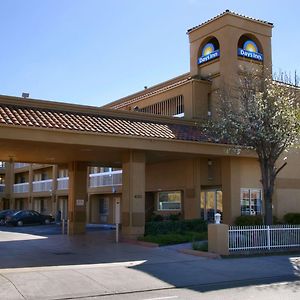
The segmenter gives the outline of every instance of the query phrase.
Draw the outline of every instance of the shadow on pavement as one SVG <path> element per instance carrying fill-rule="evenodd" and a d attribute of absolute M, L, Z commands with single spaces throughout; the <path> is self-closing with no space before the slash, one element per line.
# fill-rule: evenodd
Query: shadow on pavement
<path fill-rule="evenodd" d="M 115 284 L 123 282 L 125 286 L 124 291 L 131 289 L 130 285 L 126 286 L 126 282 L 131 280 L 134 290 L 143 290 L 145 285 L 150 289 L 161 289 L 177 287 L 184 287 L 196 291 L 204 292 L 235 287 L 243 287 L 255 284 L 267 284 L 285 281 L 295 281 L 300 279 L 300 258 L 296 256 L 273 256 L 225 259 L 214 260 L 182 254 L 169 247 L 153 248 L 148 248 L 125 243 L 115 243 L 115 230 L 88 230 L 87 234 L 80 236 L 71 236 L 54 234 L 56 227 L 33 228 L 25 227 L 18 234 L 13 227 L 8 230 L 0 230 L 0 269 L 4 269 L 57 266 L 69 266 L 75 270 L 81 265 L 85 265 L 86 270 L 80 269 L 82 273 L 86 273 L 92 278 L 102 283 L 107 274 L 118 279 Z M 110 263 L 122 263 L 121 267 L 114 269 Z M 108 264 L 101 267 L 96 264 Z M 293 286 L 299 289 L 299 284 Z M 11 240 L 6 240 L 9 235 Z M 110 284 L 114 284 L 110 278 Z M 118 273 L 113 273 L 118 269 Z"/>

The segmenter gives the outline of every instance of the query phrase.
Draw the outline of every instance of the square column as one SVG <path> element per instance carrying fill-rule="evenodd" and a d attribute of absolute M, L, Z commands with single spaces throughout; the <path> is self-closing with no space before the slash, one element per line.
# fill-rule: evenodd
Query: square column
<path fill-rule="evenodd" d="M 145 153 L 141 151 L 128 151 L 123 157 L 122 191 L 122 220 L 121 218 L 122 226 L 122 235 L 130 238 L 135 238 L 144 234 L 145 222 Z"/>
<path fill-rule="evenodd" d="M 86 163 L 79 162 L 75 161 L 70 163 L 68 167 L 69 175 L 69 187 L 68 210 L 68 215 L 69 223 L 68 234 L 71 235 L 77 234 L 81 234 L 85 233 L 86 228 L 86 214 L 87 192 L 87 167 Z"/>

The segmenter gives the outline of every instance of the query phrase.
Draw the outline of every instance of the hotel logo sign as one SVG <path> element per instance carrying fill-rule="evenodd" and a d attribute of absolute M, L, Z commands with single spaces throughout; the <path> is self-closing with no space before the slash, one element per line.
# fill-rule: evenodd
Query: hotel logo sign
<path fill-rule="evenodd" d="M 214 59 L 218 58 L 220 55 L 220 51 L 219 49 L 215 49 L 215 46 L 211 43 L 207 43 L 203 48 L 201 57 L 198 58 L 198 65 L 202 64 Z"/>
<path fill-rule="evenodd" d="M 239 56 L 255 60 L 259 61 L 263 61 L 263 54 L 259 53 L 258 50 L 256 43 L 251 40 L 249 40 L 244 43 L 243 48 L 238 48 L 238 56 Z"/>

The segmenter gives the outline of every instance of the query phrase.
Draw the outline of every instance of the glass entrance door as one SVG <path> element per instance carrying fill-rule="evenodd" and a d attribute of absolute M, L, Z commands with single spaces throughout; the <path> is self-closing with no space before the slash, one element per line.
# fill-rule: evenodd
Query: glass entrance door
<path fill-rule="evenodd" d="M 218 189 L 209 189 L 207 190 L 203 190 L 201 193 L 201 218 L 211 223 L 215 222 L 214 221 L 214 217 L 215 213 L 219 213 L 222 215 L 223 210 L 222 203 L 222 191 Z"/>

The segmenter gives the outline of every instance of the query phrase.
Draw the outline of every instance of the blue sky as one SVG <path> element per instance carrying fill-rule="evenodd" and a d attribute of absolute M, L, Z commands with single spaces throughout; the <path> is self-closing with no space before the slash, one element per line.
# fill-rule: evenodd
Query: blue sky
<path fill-rule="evenodd" d="M 248 16 L 274 22 L 272 45 L 273 53 L 273 66 L 275 70 L 282 70 L 293 73 L 296 69 L 300 75 L 299 51 L 300 47 L 299 20 L 300 4 L 299 0 L 272 1 L 235 1 L 165 0 L 8 0 L 0 0 L 0 34 L 1 38 L 0 73 L 0 94 L 18 96 L 23 92 L 29 92 L 32 98 L 44 99 L 89 105 L 99 106 L 140 90 L 145 86 L 150 86 L 189 71 L 189 45 L 186 30 L 228 9 Z"/>

